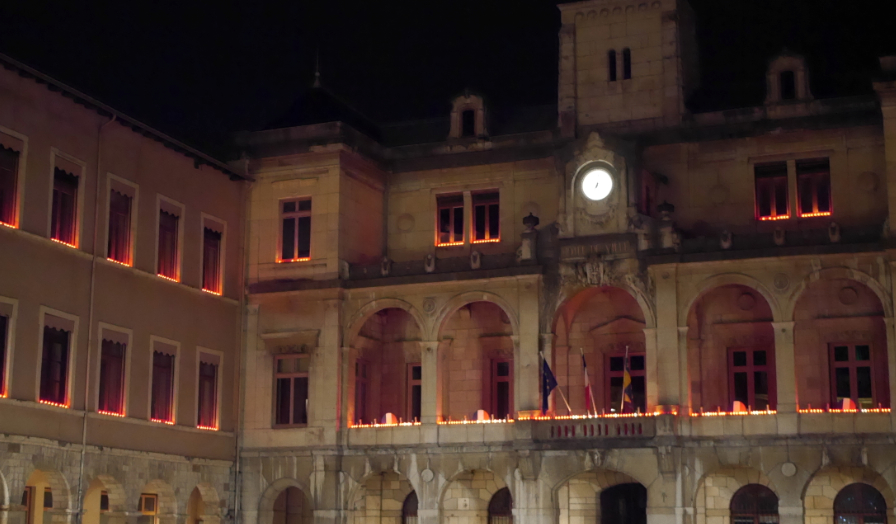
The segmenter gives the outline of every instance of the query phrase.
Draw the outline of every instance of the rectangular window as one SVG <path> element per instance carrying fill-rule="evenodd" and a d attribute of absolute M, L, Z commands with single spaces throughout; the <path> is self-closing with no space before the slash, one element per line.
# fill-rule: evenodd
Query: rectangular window
<path fill-rule="evenodd" d="M 220 295 L 222 291 L 221 258 L 222 256 L 222 232 L 216 230 L 208 227 L 203 228 L 203 263 L 202 274 L 203 290 L 212 293 Z"/>
<path fill-rule="evenodd" d="M 150 417 L 152 421 L 171 425 L 175 424 L 174 407 L 175 384 L 176 346 L 157 342 L 153 346 L 152 362 L 151 407 Z"/>
<path fill-rule="evenodd" d="M 734 405 L 735 401 L 742 403 L 744 408 L 751 411 L 761 411 L 769 409 L 776 409 L 775 381 L 774 374 L 775 365 L 772 351 L 765 349 L 741 348 L 731 348 L 728 355 L 729 385 L 729 394 L 730 410 L 735 412 Z"/>
<path fill-rule="evenodd" d="M 796 168 L 799 198 L 799 216 L 803 218 L 809 217 L 830 216 L 832 212 L 831 199 L 830 174 L 829 161 L 826 157 L 822 159 L 800 160 L 796 161 Z"/>
<path fill-rule="evenodd" d="M 310 261 L 311 211 L 311 199 L 293 199 L 291 200 L 281 201 L 281 213 L 280 217 L 281 229 L 281 245 L 280 262 L 303 261 Z"/>
<path fill-rule="evenodd" d="M 422 369 L 420 363 L 408 364 L 408 372 L 407 377 L 408 391 L 407 420 L 413 422 L 419 422 L 421 418 L 422 379 Z"/>
<path fill-rule="evenodd" d="M 275 410 L 275 424 L 279 426 L 300 425 L 308 424 L 308 374 L 310 362 L 309 355 L 298 354 L 296 355 L 284 355 L 275 357 L 275 395 L 276 399 Z"/>
<path fill-rule="evenodd" d="M 156 515 L 158 510 L 158 496 L 154 494 L 141 493 L 140 497 L 138 511 L 144 515 Z"/>
<path fill-rule="evenodd" d="M 369 423 L 367 416 L 368 394 L 368 362 L 358 359 L 355 363 L 355 393 L 354 416 L 354 422 L 357 424 Z"/>
<path fill-rule="evenodd" d="M 51 321 L 51 317 L 47 314 L 45 322 L 50 325 L 44 325 L 39 398 L 42 403 L 65 407 L 67 406 L 69 352 L 72 332 L 65 326 L 68 322 L 62 319 L 58 322 Z"/>
<path fill-rule="evenodd" d="M 180 212 L 172 206 L 165 205 L 159 212 L 158 249 L 158 275 L 171 280 L 179 281 L 179 224 Z"/>
<path fill-rule="evenodd" d="M 499 192 L 489 192 L 487 193 L 480 193 L 472 195 L 473 207 L 473 243 L 491 243 L 500 241 L 500 227 Z"/>
<path fill-rule="evenodd" d="M 0 398 L 6 397 L 8 393 L 6 381 L 6 364 L 7 346 L 9 335 L 9 316 L 3 315 L 2 313 L 2 309 L 0 309 Z"/>
<path fill-rule="evenodd" d="M 218 378 L 220 359 L 218 356 L 200 352 L 198 384 L 198 402 L 197 425 L 201 429 L 215 430 L 219 429 L 218 420 Z"/>
<path fill-rule="evenodd" d="M 33 503 L 34 505 L 34 488 L 31 486 L 26 486 L 23 492 L 21 503 L 25 510 L 25 520 L 24 518 L 26 524 L 34 524 L 33 520 L 34 510 Z"/>
<path fill-rule="evenodd" d="M 100 498 L 100 512 L 105 512 L 109 511 L 109 501 L 108 492 L 104 490 L 105 491 L 101 491 Z"/>
<path fill-rule="evenodd" d="M 631 79 L 631 71 L 632 67 L 631 58 L 631 52 L 629 48 L 625 48 L 623 51 L 623 79 Z"/>
<path fill-rule="evenodd" d="M 106 331 L 103 335 L 101 345 L 100 366 L 98 411 L 104 414 L 124 416 L 125 360 L 127 345 L 127 335 Z"/>
<path fill-rule="evenodd" d="M 617 56 L 615 50 L 609 50 L 607 55 L 608 57 L 608 81 L 612 82 L 617 80 Z"/>
<path fill-rule="evenodd" d="M 625 353 L 609 356 L 606 371 L 606 380 L 607 388 L 606 397 L 609 403 L 606 408 L 609 412 L 618 413 L 623 411 L 623 393 L 625 362 Z M 646 412 L 645 357 L 643 353 L 628 353 L 631 382 L 630 386 L 631 390 L 630 398 L 632 402 L 632 407 L 635 411 Z"/>
<path fill-rule="evenodd" d="M 55 167 L 54 174 L 51 222 L 51 239 L 72 246 L 76 246 L 76 227 L 78 190 L 79 180 L 77 176 Z"/>
<path fill-rule="evenodd" d="M 51 488 L 47 487 L 44 490 L 43 504 L 43 508 L 48 509 L 53 508 L 53 497 Z"/>
<path fill-rule="evenodd" d="M 497 419 L 512 418 L 513 412 L 513 402 L 512 395 L 513 385 L 512 360 L 506 359 L 493 359 L 491 364 L 492 390 L 491 414 Z"/>
<path fill-rule="evenodd" d="M 108 259 L 128 266 L 132 266 L 131 247 L 131 215 L 132 199 L 130 195 L 111 189 L 109 196 L 109 214 L 107 255 Z"/>
<path fill-rule="evenodd" d="M 441 196 L 437 198 L 438 216 L 438 233 L 437 246 L 451 246 L 462 245 L 464 242 L 464 204 L 463 195 L 451 195 L 449 196 Z"/>
<path fill-rule="evenodd" d="M 756 164 L 754 168 L 756 189 L 756 218 L 763 221 L 789 219 L 788 185 L 787 178 L 787 162 L 773 162 L 775 163 Z"/>
<path fill-rule="evenodd" d="M 866 344 L 856 345 L 837 344 L 830 348 L 832 405 L 838 408 L 842 407 L 844 399 L 851 399 L 855 404 L 855 408 L 866 409 L 877 407 L 875 401 L 872 367 L 871 346 Z"/>
<path fill-rule="evenodd" d="M 0 143 L 0 223 L 9 226 L 16 227 L 17 223 L 16 215 L 17 183 L 19 152 L 12 149 L 5 148 Z"/>

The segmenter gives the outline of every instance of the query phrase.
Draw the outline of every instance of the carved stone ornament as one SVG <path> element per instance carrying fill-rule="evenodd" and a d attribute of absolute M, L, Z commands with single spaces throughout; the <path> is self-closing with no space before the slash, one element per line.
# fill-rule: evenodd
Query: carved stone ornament
<path fill-rule="evenodd" d="M 639 271 L 636 260 L 630 259 L 613 260 L 603 259 L 600 255 L 592 254 L 586 260 L 576 263 L 562 263 L 559 268 L 563 286 L 568 290 L 570 296 L 583 287 L 593 287 L 614 286 L 628 290 L 636 299 L 640 297 L 640 301 L 648 305 L 652 309 L 655 284 L 651 276 Z"/>

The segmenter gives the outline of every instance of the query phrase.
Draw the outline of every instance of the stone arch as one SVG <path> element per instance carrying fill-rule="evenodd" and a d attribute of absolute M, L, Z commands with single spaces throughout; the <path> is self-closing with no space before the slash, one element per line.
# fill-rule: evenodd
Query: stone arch
<path fill-rule="evenodd" d="M 100 474 L 95 477 L 88 485 L 88 491 L 94 487 L 97 486 L 107 493 L 109 504 L 109 511 L 114 512 L 125 512 L 128 508 L 127 496 L 123 485 L 110 475 Z"/>
<path fill-rule="evenodd" d="M 296 488 L 300 490 L 304 496 L 305 503 L 310 507 L 313 507 L 313 499 L 310 490 L 301 482 L 296 479 L 290 478 L 281 478 L 269 484 L 262 494 L 259 500 L 258 511 L 258 524 L 271 524 L 273 520 L 274 506 L 276 500 L 280 493 L 289 488 Z"/>
<path fill-rule="evenodd" d="M 603 468 L 580 471 L 567 476 L 557 483 L 552 490 L 552 498 L 555 511 L 559 518 L 559 524 L 569 524 L 576 521 L 599 522 L 600 510 L 600 493 L 606 489 L 623 484 L 638 484 L 646 488 L 650 485 L 626 473 Z"/>
<path fill-rule="evenodd" d="M 220 523 L 220 499 L 215 488 L 207 483 L 203 482 L 196 485 L 190 495 L 188 502 L 188 516 L 195 521 L 199 521 L 203 523 L 216 524 Z"/>
<path fill-rule="evenodd" d="M 882 306 L 885 318 L 893 318 L 894 314 L 892 296 L 879 281 L 870 275 L 857 269 L 845 267 L 834 267 L 813 270 L 802 279 L 794 288 L 788 297 L 788 301 L 782 305 L 783 311 L 782 319 L 793 320 L 797 303 L 810 284 L 816 281 L 824 279 L 845 279 L 855 281 L 867 287 L 876 295 Z"/>
<path fill-rule="evenodd" d="M 475 302 L 490 302 L 500 307 L 509 318 L 514 336 L 519 336 L 519 319 L 517 313 L 507 300 L 493 293 L 485 291 L 471 291 L 456 295 L 447 301 L 438 311 L 435 316 L 436 320 L 431 327 L 428 340 L 439 340 L 439 336 L 445 325 L 456 311 L 467 304 Z"/>
<path fill-rule="evenodd" d="M 744 486 L 751 484 L 757 484 L 767 487 L 777 495 L 780 501 L 780 495 L 774 483 L 761 471 L 753 468 L 743 467 L 725 467 L 706 474 L 699 480 L 694 496 L 695 524 L 705 524 L 709 522 L 720 522 L 727 524 L 730 520 L 730 506 L 733 495 Z"/>
<path fill-rule="evenodd" d="M 359 334 L 361 329 L 365 323 L 373 314 L 384 309 L 395 308 L 404 310 L 415 320 L 422 335 L 429 333 L 431 331 L 431 327 L 417 309 L 410 303 L 400 299 L 392 298 L 379 298 L 371 301 L 362 306 L 351 318 L 346 325 L 345 336 L 343 340 L 343 344 L 351 344 L 351 341 Z"/>
<path fill-rule="evenodd" d="M 43 476 L 51 490 L 53 497 L 53 501 L 52 510 L 68 510 L 72 508 L 71 499 L 72 496 L 69 485 L 63 474 L 59 470 L 52 468 L 36 467 L 25 477 L 27 486 L 35 476 L 36 473 Z"/>
<path fill-rule="evenodd" d="M 488 514 L 488 507 L 494 494 L 503 488 L 507 488 L 510 492 L 512 500 L 517 500 L 511 486 L 508 486 L 498 474 L 488 469 L 473 469 L 460 471 L 451 476 L 444 484 L 439 495 L 439 507 L 441 511 L 441 522 L 445 524 L 451 524 L 476 521 L 487 522 Z M 459 499 L 468 499 L 469 507 L 461 508 L 459 504 Z"/>
<path fill-rule="evenodd" d="M 887 480 L 877 472 L 867 467 L 845 466 L 827 466 L 814 473 L 807 483 L 803 494 L 804 514 L 807 521 L 815 521 L 817 516 L 832 522 L 834 514 L 833 508 L 834 500 L 842 488 L 854 483 L 863 483 L 871 486 L 878 490 L 887 502 L 887 514 L 892 517 L 894 513 L 894 491 Z"/>
<path fill-rule="evenodd" d="M 744 286 L 752 289 L 761 294 L 771 309 L 774 322 L 780 322 L 792 318 L 781 312 L 782 308 L 777 299 L 763 283 L 751 276 L 739 273 L 726 273 L 712 276 L 701 281 L 696 287 L 696 292 L 679 302 L 683 306 L 679 310 L 678 314 L 679 326 L 686 326 L 688 315 L 692 308 L 702 296 L 716 288 L 732 284 Z"/>
<path fill-rule="evenodd" d="M 369 471 L 352 489 L 348 499 L 349 522 L 357 523 L 375 521 L 384 524 L 401 524 L 404 503 L 409 494 L 416 491 L 415 487 L 407 476 L 392 470 Z"/>
<path fill-rule="evenodd" d="M 582 288 L 578 288 L 571 295 L 561 290 L 554 304 L 552 322 L 550 326 L 552 332 L 555 332 L 558 313 L 569 306 L 579 296 L 592 290 L 598 290 L 605 287 L 614 287 L 625 291 L 637 302 L 643 316 L 646 328 L 656 328 L 656 315 L 651 298 L 641 289 L 627 280 L 620 279 L 620 281 L 604 286 L 595 286 Z"/>
<path fill-rule="evenodd" d="M 158 510 L 157 514 L 163 519 L 167 517 L 172 518 L 176 517 L 178 513 L 178 508 L 176 496 L 172 487 L 166 482 L 160 479 L 154 479 L 145 484 L 140 493 L 155 494 L 158 498 Z"/>

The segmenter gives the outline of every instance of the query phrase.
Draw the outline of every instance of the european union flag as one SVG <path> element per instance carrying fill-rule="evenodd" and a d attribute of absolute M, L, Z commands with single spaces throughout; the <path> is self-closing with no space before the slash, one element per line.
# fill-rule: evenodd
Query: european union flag
<path fill-rule="evenodd" d="M 546 414 L 549 408 L 549 397 L 553 389 L 557 387 L 558 383 L 547 362 L 544 358 L 543 360 L 543 370 L 542 393 L 542 413 Z"/>

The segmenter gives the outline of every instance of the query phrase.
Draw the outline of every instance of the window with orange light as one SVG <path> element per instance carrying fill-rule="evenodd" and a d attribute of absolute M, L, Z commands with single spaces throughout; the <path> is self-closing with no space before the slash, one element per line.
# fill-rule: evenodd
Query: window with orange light
<path fill-rule="evenodd" d="M 179 231 L 180 211 L 170 206 L 163 206 L 159 211 L 158 233 L 157 262 L 157 274 L 170 280 L 179 281 Z"/>
<path fill-rule="evenodd" d="M 152 421 L 173 424 L 174 420 L 175 371 L 176 359 L 176 348 L 168 344 L 156 342 L 153 347 L 152 364 L 150 417 Z"/>
<path fill-rule="evenodd" d="M 733 407 L 735 401 L 741 402 L 746 409 L 750 411 L 776 410 L 776 391 L 774 353 L 770 349 L 762 348 L 730 348 L 728 353 L 730 410 L 735 411 Z"/>
<path fill-rule="evenodd" d="M 284 262 L 310 260 L 311 213 L 312 209 L 311 199 L 306 198 L 285 200 L 280 202 L 280 218 L 281 228 L 279 261 Z"/>
<path fill-rule="evenodd" d="M 218 429 L 218 387 L 219 357 L 215 355 L 204 353 L 200 353 L 198 384 L 198 403 L 197 426 L 202 429 Z"/>
<path fill-rule="evenodd" d="M 17 180 L 18 170 L 19 152 L 12 149 L 6 148 L 0 143 L 0 223 L 10 226 L 15 226 L 17 222 L 16 216 Z"/>
<path fill-rule="evenodd" d="M 868 344 L 835 344 L 830 347 L 831 389 L 832 405 L 840 408 L 843 404 L 844 399 L 851 399 L 857 409 L 868 409 L 877 407 L 877 395 L 875 395 L 874 378 L 875 373 L 872 356 L 872 347 Z"/>
<path fill-rule="evenodd" d="M 203 245 L 202 290 L 217 294 L 222 294 L 222 276 L 221 272 L 222 242 L 223 233 L 214 229 L 206 226 L 203 230 Z"/>
<path fill-rule="evenodd" d="M 109 194 L 109 217 L 107 251 L 107 256 L 110 260 L 131 266 L 131 217 L 132 199 L 131 195 L 113 188 Z"/>
<path fill-rule="evenodd" d="M 437 197 L 438 221 L 438 231 L 437 246 L 447 246 L 462 245 L 464 242 L 464 201 L 462 193 L 461 194 L 447 195 Z"/>
<path fill-rule="evenodd" d="M 756 219 L 763 221 L 770 221 L 786 219 L 790 218 L 789 209 L 787 167 L 786 161 L 770 163 L 758 164 L 754 165 L 756 198 Z"/>
<path fill-rule="evenodd" d="M 79 187 L 79 177 L 56 167 L 54 173 L 51 220 L 51 239 L 72 246 L 76 245 L 77 200 Z"/>
<path fill-rule="evenodd" d="M 113 332 L 104 331 L 101 345 L 100 366 L 99 394 L 98 411 L 103 414 L 118 415 L 124 415 L 124 393 L 125 371 L 125 360 L 127 345 L 127 335 Z"/>
<path fill-rule="evenodd" d="M 0 397 L 5 397 L 7 392 L 6 375 L 6 364 L 7 342 L 9 334 L 9 317 L 0 311 Z"/>
<path fill-rule="evenodd" d="M 67 407 L 68 403 L 69 356 L 72 331 L 71 322 L 48 315 L 45 318 L 45 325 L 43 329 L 43 343 L 40 376 L 39 399 L 41 403 L 63 407 Z"/>
<path fill-rule="evenodd" d="M 799 210 L 801 218 L 824 216 L 830 216 L 832 211 L 829 161 L 826 157 L 822 159 L 798 160 L 796 165 L 799 199 Z"/>
<path fill-rule="evenodd" d="M 473 243 L 485 243 L 496 242 L 500 240 L 500 227 L 499 192 L 487 192 L 485 193 L 477 193 L 472 195 L 473 211 Z"/>

